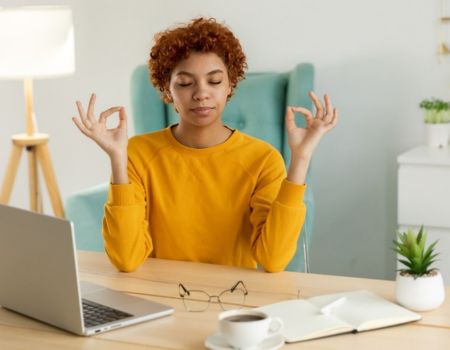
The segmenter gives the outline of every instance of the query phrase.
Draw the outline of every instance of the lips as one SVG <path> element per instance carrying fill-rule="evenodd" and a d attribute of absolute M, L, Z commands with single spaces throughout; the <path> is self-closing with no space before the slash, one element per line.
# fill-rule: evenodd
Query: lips
<path fill-rule="evenodd" d="M 210 107 L 199 107 L 191 109 L 194 113 L 202 115 L 206 115 L 210 113 L 214 108 Z"/>

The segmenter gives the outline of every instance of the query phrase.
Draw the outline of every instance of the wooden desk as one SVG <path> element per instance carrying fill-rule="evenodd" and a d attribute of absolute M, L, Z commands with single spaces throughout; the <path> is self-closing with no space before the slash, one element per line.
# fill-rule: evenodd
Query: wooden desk
<path fill-rule="evenodd" d="M 394 301 L 394 282 L 389 281 L 286 272 L 273 274 L 252 270 L 213 265 L 154 259 L 150 259 L 137 271 L 129 274 L 117 272 L 109 262 L 105 254 L 89 252 L 78 252 L 81 279 L 174 306 L 176 310 L 174 315 L 87 338 L 73 335 L 52 327 L 0 308 L 0 349 L 112 349 L 204 349 L 203 343 L 205 338 L 217 330 L 217 315 L 221 310 L 219 305 L 211 304 L 207 311 L 200 313 L 186 312 L 178 294 L 178 282 L 182 282 L 188 287 L 202 288 L 212 295 L 230 287 L 238 280 L 243 280 L 249 292 L 247 306 L 258 306 L 282 300 L 296 298 L 298 288 L 304 297 L 310 297 L 315 295 L 360 289 L 370 290 L 390 300 Z M 448 297 L 444 305 L 437 310 L 421 314 L 423 318 L 420 322 L 357 334 L 348 334 L 301 343 L 287 344 L 284 349 L 381 349 L 450 349 L 450 302 Z M 450 296 L 450 287 L 447 287 L 447 296 Z"/>

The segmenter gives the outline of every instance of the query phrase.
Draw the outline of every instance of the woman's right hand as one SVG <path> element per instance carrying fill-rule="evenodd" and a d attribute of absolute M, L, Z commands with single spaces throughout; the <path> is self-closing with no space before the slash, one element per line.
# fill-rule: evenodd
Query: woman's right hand
<path fill-rule="evenodd" d="M 76 102 L 80 118 L 74 117 L 72 119 L 75 124 L 82 133 L 94 141 L 112 158 L 124 156 L 126 159 L 128 141 L 127 130 L 127 118 L 124 107 L 112 107 L 100 113 L 99 117 L 97 120 L 94 115 L 94 106 L 96 98 L 95 92 L 90 97 L 87 113 L 86 114 L 80 101 Z M 117 112 L 119 113 L 119 123 L 117 127 L 109 130 L 106 125 L 107 118 Z"/>

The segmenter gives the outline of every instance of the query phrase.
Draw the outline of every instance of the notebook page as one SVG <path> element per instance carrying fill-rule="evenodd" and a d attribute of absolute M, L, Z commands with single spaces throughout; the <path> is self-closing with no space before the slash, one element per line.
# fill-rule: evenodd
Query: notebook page
<path fill-rule="evenodd" d="M 307 299 L 318 308 L 322 307 L 328 303 L 342 297 L 346 297 L 343 302 L 331 310 L 331 315 L 351 325 L 355 329 L 360 331 L 390 326 L 420 319 L 421 316 L 402 307 L 386 300 L 370 292 L 362 290 L 362 291 L 349 292 L 315 297 Z"/>
<path fill-rule="evenodd" d="M 331 316 L 326 316 L 321 314 L 318 307 L 305 300 L 289 300 L 257 308 L 272 316 L 280 317 L 284 323 L 282 334 L 287 342 L 293 342 L 311 339 L 353 331 L 353 327 L 346 323 Z"/>

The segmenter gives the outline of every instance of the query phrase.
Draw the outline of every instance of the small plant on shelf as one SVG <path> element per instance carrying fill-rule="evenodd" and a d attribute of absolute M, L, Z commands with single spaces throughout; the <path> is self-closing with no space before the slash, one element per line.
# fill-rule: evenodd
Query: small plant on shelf
<path fill-rule="evenodd" d="M 424 119 L 425 123 L 430 124 L 437 124 L 450 123 L 450 103 L 439 99 L 431 98 L 433 99 L 425 99 L 421 102 L 419 106 L 425 111 L 425 115 Z"/>

